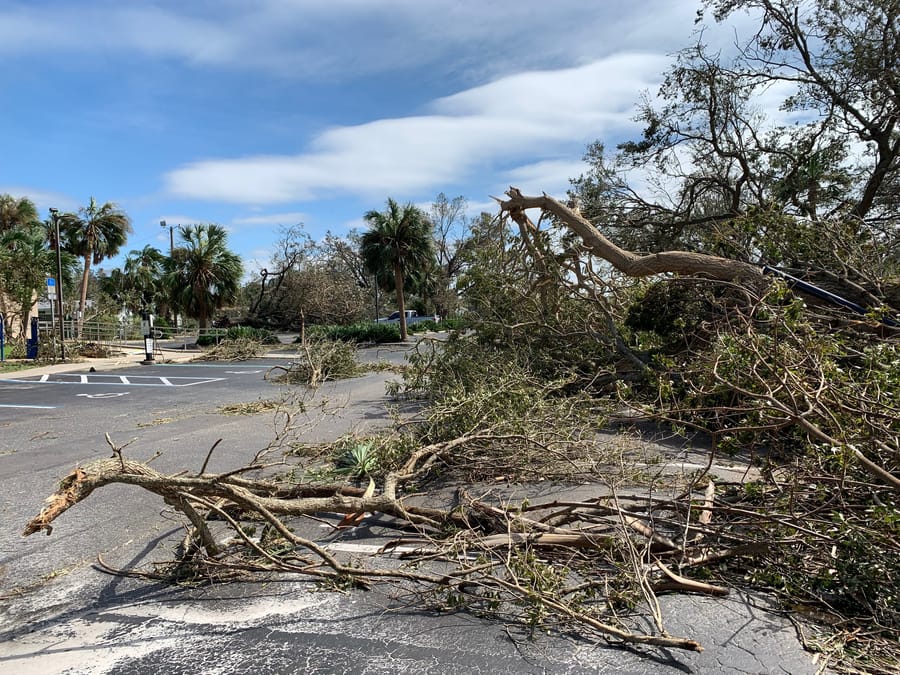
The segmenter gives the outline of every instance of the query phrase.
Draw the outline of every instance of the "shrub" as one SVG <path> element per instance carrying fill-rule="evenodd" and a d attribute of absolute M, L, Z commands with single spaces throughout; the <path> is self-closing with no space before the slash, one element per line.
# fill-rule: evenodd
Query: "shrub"
<path fill-rule="evenodd" d="M 308 332 L 310 336 L 326 340 L 356 343 L 381 343 L 398 342 L 400 338 L 399 327 L 395 324 L 368 322 L 363 322 L 344 326 L 313 326 Z"/>
<path fill-rule="evenodd" d="M 408 332 L 413 333 L 443 330 L 444 326 L 443 325 L 430 320 L 408 324 Z"/>
<path fill-rule="evenodd" d="M 445 331 L 456 330 L 462 330 L 468 328 L 468 322 L 462 318 L 455 318 L 451 319 L 443 319 L 440 324 L 440 329 Z"/>

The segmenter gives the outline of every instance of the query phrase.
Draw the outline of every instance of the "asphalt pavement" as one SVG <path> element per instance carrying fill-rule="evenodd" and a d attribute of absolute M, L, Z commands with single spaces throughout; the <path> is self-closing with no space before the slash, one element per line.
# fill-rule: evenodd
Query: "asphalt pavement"
<path fill-rule="evenodd" d="M 330 384 L 315 392 L 273 385 L 262 377 L 268 367 L 291 359 L 285 352 L 241 363 L 188 363 L 193 353 L 172 354 L 167 363 L 143 364 L 140 349 L 118 357 L 0 374 L 0 407 L 0 422 L 0 672 L 17 674 L 269 673 L 814 673 L 814 656 L 802 650 L 793 623 L 767 606 L 765 599 L 734 592 L 725 599 L 678 595 L 659 598 L 669 633 L 699 640 L 706 650 L 698 654 L 652 649 L 625 649 L 564 634 L 531 634 L 464 613 L 449 614 L 425 612 L 397 589 L 335 593 L 306 580 L 275 577 L 256 582 L 178 587 L 102 573 L 94 563 L 99 553 L 110 566 L 146 566 L 169 558 L 183 531 L 154 495 L 120 485 L 99 490 L 58 520 L 51 536 L 20 537 L 21 529 L 66 472 L 81 462 L 111 454 L 102 435 L 127 445 L 126 455 L 151 459 L 162 472 L 199 467 L 212 445 L 219 442 L 208 469 L 220 472 L 241 466 L 280 432 L 278 413 L 239 415 L 222 413 L 223 404 L 268 400 L 303 401 L 307 413 L 292 420 L 298 440 L 328 440 L 388 423 L 393 403 L 383 391 L 390 374 L 378 373 Z M 363 564 L 400 564 L 376 550 L 395 533 L 375 519 L 359 529 L 336 534 L 325 522 L 304 522 L 302 533 Z M 402 362 L 408 346 L 392 345 L 361 351 L 362 360 Z M 543 484 L 538 490 L 544 496 L 564 487 Z M 513 486 L 524 494 L 536 488 Z"/>

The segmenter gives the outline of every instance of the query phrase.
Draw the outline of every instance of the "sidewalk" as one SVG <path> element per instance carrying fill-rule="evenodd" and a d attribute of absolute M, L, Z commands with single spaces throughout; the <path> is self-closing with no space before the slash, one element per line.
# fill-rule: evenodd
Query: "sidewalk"
<path fill-rule="evenodd" d="M 116 349 L 115 355 L 104 358 L 91 358 L 81 357 L 54 364 L 36 365 L 32 368 L 19 369 L 5 373 L 0 373 L 0 377 L 13 377 L 63 373 L 93 368 L 97 371 L 103 371 L 132 366 L 141 365 L 145 357 L 143 348 L 121 347 Z M 158 349 L 155 353 L 155 363 L 181 363 L 188 362 L 202 355 L 202 352 L 176 349 Z"/>

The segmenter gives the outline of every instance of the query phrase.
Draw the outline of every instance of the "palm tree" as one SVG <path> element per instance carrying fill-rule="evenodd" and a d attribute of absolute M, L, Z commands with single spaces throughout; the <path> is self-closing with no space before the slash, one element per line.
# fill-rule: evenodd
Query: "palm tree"
<path fill-rule="evenodd" d="M 425 267 L 434 257 L 431 228 L 430 222 L 422 210 L 410 203 L 401 207 L 392 199 L 388 197 L 386 210 L 382 212 L 371 210 L 363 216 L 371 228 L 361 236 L 360 252 L 367 270 L 385 280 L 393 279 L 393 284 L 396 291 L 400 321 L 400 335 L 402 342 L 407 339 L 407 324 L 405 310 L 404 283 L 406 277 Z"/>
<path fill-rule="evenodd" d="M 124 262 L 124 271 L 127 278 L 126 282 L 129 289 L 135 292 L 138 300 L 138 309 L 142 310 L 149 305 L 156 304 L 163 290 L 164 267 L 167 257 L 156 248 L 147 244 L 143 249 L 130 251 Z"/>
<path fill-rule="evenodd" d="M 201 330 L 207 328 L 213 312 L 236 298 L 243 273 L 241 258 L 227 249 L 227 233 L 223 227 L 213 224 L 201 224 L 193 226 L 178 226 L 183 245 L 174 249 L 172 258 L 167 261 L 166 283 L 173 301 L 173 305 L 188 316 L 197 319 Z"/>
<path fill-rule="evenodd" d="M 26 197 L 16 198 L 8 194 L 4 194 L 0 196 L 0 233 L 7 232 L 25 227 L 30 227 L 39 221 L 37 210 L 33 202 Z"/>
<path fill-rule="evenodd" d="M 60 225 L 65 230 L 68 241 L 68 249 L 74 254 L 83 258 L 84 266 L 80 290 L 80 310 L 77 323 L 78 337 L 82 334 L 91 264 L 99 264 L 105 259 L 116 255 L 121 247 L 126 243 L 128 235 L 131 231 L 130 219 L 116 204 L 109 202 L 99 205 L 92 196 L 88 206 L 81 208 L 77 214 L 68 213 L 60 215 Z"/>

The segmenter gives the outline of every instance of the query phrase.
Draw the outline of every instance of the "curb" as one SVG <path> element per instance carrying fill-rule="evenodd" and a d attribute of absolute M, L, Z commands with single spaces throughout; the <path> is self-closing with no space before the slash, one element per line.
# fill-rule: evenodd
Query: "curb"
<path fill-rule="evenodd" d="M 0 374 L 0 378 L 62 373 L 91 368 L 97 371 L 103 371 L 126 367 L 133 365 L 151 365 L 156 363 L 179 362 L 185 362 L 193 360 L 199 353 L 180 350 L 162 350 L 163 359 L 156 361 L 148 362 L 144 360 L 145 353 L 142 349 L 124 351 L 115 357 L 99 358 L 84 358 L 74 361 L 26 368 Z"/>

